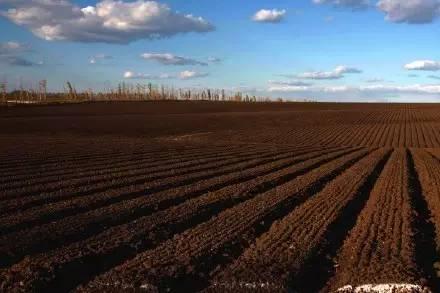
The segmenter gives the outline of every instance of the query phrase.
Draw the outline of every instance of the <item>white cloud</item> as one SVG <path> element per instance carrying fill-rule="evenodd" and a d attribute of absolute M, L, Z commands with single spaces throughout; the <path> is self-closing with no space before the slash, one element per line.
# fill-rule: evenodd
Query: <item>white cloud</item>
<path fill-rule="evenodd" d="M 366 82 L 369 83 L 378 83 L 385 82 L 385 80 L 381 78 L 370 78 L 372 79 L 367 79 Z"/>
<path fill-rule="evenodd" d="M 368 8 L 370 0 L 313 0 L 313 3 L 318 4 L 330 4 L 339 7 L 345 7 L 350 8 L 356 10 Z"/>
<path fill-rule="evenodd" d="M 283 93 L 288 92 L 304 92 L 311 89 L 309 86 L 304 86 L 286 85 L 283 85 L 279 86 L 272 86 L 268 88 L 268 91 L 271 92 Z"/>
<path fill-rule="evenodd" d="M 440 85 L 432 85 L 417 84 L 413 85 L 403 85 L 399 86 L 389 85 L 381 85 L 366 87 L 361 87 L 360 90 L 367 91 L 382 91 L 395 92 L 408 93 L 431 94 L 440 94 Z"/>
<path fill-rule="evenodd" d="M 94 6 L 80 7 L 67 0 L 39 0 L 27 1 L 19 0 L 15 1 L 7 0 L 3 1 L 10 8 L 5 11 L 1 11 L 0 14 L 15 23 L 29 29 L 32 33 L 41 38 L 50 41 L 64 40 L 84 42 L 128 43 L 140 39 L 154 39 L 168 37 L 181 33 L 196 32 L 202 33 L 214 30 L 214 26 L 202 18 L 188 14 L 184 15 L 173 11 L 165 4 L 154 1 L 139 0 L 132 2 L 126 2 L 122 0 L 102 0 Z"/>
<path fill-rule="evenodd" d="M 277 81 L 271 80 L 270 79 L 269 84 L 273 85 L 282 86 L 292 86 L 296 87 L 309 86 L 313 84 L 307 82 L 294 80 L 295 81 Z"/>
<path fill-rule="evenodd" d="M 262 9 L 255 13 L 254 17 L 253 15 L 253 20 L 257 22 L 270 23 L 277 23 L 281 22 L 286 14 L 286 10 L 282 9 L 284 10 L 272 9 L 273 10 Z"/>
<path fill-rule="evenodd" d="M 141 58 L 148 60 L 153 60 L 165 65 L 200 65 L 204 66 L 209 65 L 205 62 L 197 61 L 197 60 L 180 56 L 178 56 L 168 53 L 145 53 L 141 55 Z"/>
<path fill-rule="evenodd" d="M 412 96 L 440 95 L 440 85 L 436 84 L 424 84 L 402 85 L 392 85 L 376 84 L 378 85 L 358 86 L 272 86 L 268 88 L 268 92 L 281 94 L 280 93 L 289 94 L 287 93 L 299 94 L 310 97 L 338 97 L 339 94 L 352 99 L 360 96 L 367 97 L 396 96 L 404 95 L 405 96 Z"/>
<path fill-rule="evenodd" d="M 208 62 L 213 63 L 218 63 L 222 62 L 222 59 L 221 59 L 217 57 L 209 57 L 208 60 Z"/>
<path fill-rule="evenodd" d="M 199 78 L 205 77 L 209 75 L 208 73 L 202 73 L 194 71 L 190 71 L 186 70 L 187 71 L 183 71 L 179 74 L 179 78 L 183 80 L 185 80 Z"/>
<path fill-rule="evenodd" d="M 94 56 L 95 58 L 100 59 L 110 59 L 114 58 L 110 55 L 104 54 L 98 54 Z"/>
<path fill-rule="evenodd" d="M 320 71 L 316 72 L 306 72 L 299 75 L 297 76 L 300 78 L 307 79 L 322 80 L 339 79 L 343 78 L 343 75 L 339 73 L 333 71 L 329 72 L 323 72 Z"/>
<path fill-rule="evenodd" d="M 440 0 L 381 0 L 377 3 L 377 7 L 386 14 L 386 19 L 392 22 L 401 23 L 419 24 L 432 22 L 436 18 L 440 15 Z"/>
<path fill-rule="evenodd" d="M 17 42 L 13 41 L 9 41 L 9 42 L 0 43 L 0 56 L 9 55 L 19 54 L 29 50 L 30 49 L 27 45 Z"/>
<path fill-rule="evenodd" d="M 98 54 L 96 55 L 95 55 L 89 58 L 89 63 L 91 64 L 95 64 L 102 60 L 108 60 L 113 58 L 112 56 L 104 54 Z"/>
<path fill-rule="evenodd" d="M 298 75 L 297 77 L 300 78 L 304 79 L 321 80 L 331 80 L 344 78 L 345 74 L 353 74 L 362 73 L 362 71 L 356 68 L 344 66 L 338 66 L 332 71 L 318 71 L 306 72 Z"/>
<path fill-rule="evenodd" d="M 10 50 L 14 51 L 20 48 L 21 48 L 21 44 L 20 44 L 16 42 L 11 41 L 9 42 L 3 43 L 0 45 L 0 49 L 3 51 L 4 50 Z"/>
<path fill-rule="evenodd" d="M 171 79 L 176 77 L 175 75 L 167 74 L 158 74 L 160 75 L 149 74 L 137 73 L 130 71 L 126 71 L 123 76 L 124 76 L 125 79 Z"/>
<path fill-rule="evenodd" d="M 199 72 L 186 70 L 181 72 L 177 74 L 170 74 L 166 73 L 160 74 L 151 74 L 137 73 L 132 71 L 128 71 L 124 72 L 124 75 L 123 75 L 125 79 L 177 79 L 186 80 L 200 78 L 205 77 L 209 75 L 208 73 L 201 73 Z"/>
<path fill-rule="evenodd" d="M 256 95 L 260 95 L 264 90 L 264 88 L 260 88 L 253 86 L 247 85 L 241 84 L 243 85 L 234 86 L 227 88 L 226 87 L 227 92 L 228 92 L 233 95 L 239 92 L 243 94 Z"/>
<path fill-rule="evenodd" d="M 40 65 L 43 65 L 43 63 L 36 63 L 25 58 L 18 56 L 8 56 L 4 58 L 1 60 L 12 66 L 28 67 Z"/>
<path fill-rule="evenodd" d="M 436 71 L 440 70 L 440 62 L 429 60 L 416 60 L 418 61 L 414 61 L 405 65 L 404 68 L 408 70 L 413 70 L 432 71 Z"/>
<path fill-rule="evenodd" d="M 334 71 L 335 72 L 341 74 L 356 74 L 361 73 L 363 72 L 359 69 L 353 67 L 341 66 L 337 66 Z"/>
<path fill-rule="evenodd" d="M 31 51 L 29 46 L 22 43 L 17 42 L 13 41 L 8 42 L 0 43 L 0 62 L 7 64 L 11 66 L 29 67 L 37 65 L 41 65 L 43 64 L 33 62 L 22 56 L 25 53 Z"/>
<path fill-rule="evenodd" d="M 440 102 L 440 85 L 435 84 L 431 85 L 416 84 L 412 85 L 393 85 L 375 84 L 366 86 L 322 86 L 300 87 L 293 87 L 281 86 L 268 88 L 269 95 L 278 97 L 279 96 L 290 99 L 302 99 L 325 101 L 343 101 L 352 102 L 357 101 L 396 102 Z"/>

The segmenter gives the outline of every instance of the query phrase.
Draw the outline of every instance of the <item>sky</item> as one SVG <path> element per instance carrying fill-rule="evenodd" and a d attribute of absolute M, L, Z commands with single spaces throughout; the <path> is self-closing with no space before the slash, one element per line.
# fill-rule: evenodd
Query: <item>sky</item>
<path fill-rule="evenodd" d="M 0 0 L 0 81 L 7 81 L 9 89 L 20 86 L 35 87 L 39 80 L 46 79 L 50 90 L 60 91 L 68 80 L 80 90 L 89 89 L 100 90 L 116 86 L 119 82 L 160 84 L 183 88 L 212 88 L 239 91 L 253 95 L 324 101 L 381 102 L 440 102 L 440 41 L 439 36 L 440 0 L 251 0 L 221 0 L 216 1 L 196 0 L 163 0 L 157 1 L 135 0 Z"/>

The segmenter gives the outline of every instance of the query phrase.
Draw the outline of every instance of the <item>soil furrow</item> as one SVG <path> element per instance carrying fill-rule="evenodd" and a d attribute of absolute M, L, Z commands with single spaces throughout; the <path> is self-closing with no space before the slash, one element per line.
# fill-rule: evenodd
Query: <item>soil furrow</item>
<path fill-rule="evenodd" d="M 32 177 L 26 176 L 21 177 L 16 175 L 11 176 L 9 182 L 4 175 L 1 179 L 0 185 L 3 190 L 7 190 L 15 188 L 22 188 L 28 185 L 41 184 L 46 184 L 61 180 L 76 179 L 80 179 L 84 176 L 103 175 L 131 169 L 139 168 L 139 165 L 145 168 L 150 168 L 165 169 L 167 164 L 189 162 L 192 160 L 213 158 L 216 155 L 223 155 L 228 152 L 223 151 L 216 151 L 211 149 L 208 151 L 203 151 L 187 154 L 181 153 L 168 153 L 160 155 L 156 154 L 152 155 L 134 154 L 120 160 L 108 159 L 97 165 L 95 161 L 91 164 L 74 168 L 66 164 L 61 165 L 62 170 L 55 173 L 47 173 L 40 171 Z M 235 153 L 232 149 L 227 151 L 231 153 Z"/>
<path fill-rule="evenodd" d="M 341 172 L 367 154 L 364 150 L 329 162 L 325 164 L 316 164 L 301 176 L 297 176 L 257 196 L 251 200 L 245 202 L 223 212 L 211 220 L 181 234 L 150 251 L 139 254 L 133 259 L 97 278 L 83 288 L 96 288 L 105 289 L 107 284 L 121 288 L 125 286 L 132 288 L 138 288 L 145 285 L 157 287 L 161 290 L 175 290 L 183 288 L 202 288 L 207 285 L 210 273 L 230 262 L 259 235 L 268 229 L 272 222 L 287 214 L 296 206 L 303 202 L 314 193 L 318 191 Z"/>
<path fill-rule="evenodd" d="M 416 232 L 414 202 L 414 197 L 410 190 L 412 173 L 407 151 L 402 148 L 394 152 L 375 185 L 363 210 L 360 214 L 356 224 L 346 240 L 336 261 L 338 265 L 335 275 L 329 283 L 329 287 L 333 290 L 349 285 L 354 287 L 367 284 L 406 283 L 411 284 L 424 285 L 423 276 L 419 269 L 416 259 L 417 246 L 419 236 Z"/>
<path fill-rule="evenodd" d="M 199 189 L 193 185 L 158 194 L 150 198 L 140 198 L 134 201 L 121 203 L 117 206 L 112 206 L 73 217 L 66 218 L 62 220 L 5 236 L 0 239 L 1 246 L 2 264 L 6 265 L 24 256 L 25 253 L 34 253 L 56 247 L 67 243 L 85 238 L 101 231 L 109 226 L 121 224 L 125 222 L 132 221 L 155 210 L 164 209 L 174 204 L 178 204 L 186 199 L 196 197 L 207 193 L 208 197 L 221 202 L 223 201 L 235 203 L 240 198 L 252 195 L 265 189 L 271 188 L 273 181 L 278 182 L 282 180 L 287 180 L 299 172 L 297 168 L 304 168 L 299 163 L 308 159 L 311 160 L 305 165 L 323 161 L 323 157 L 330 156 L 317 153 L 313 153 L 299 156 L 295 159 L 280 166 L 272 165 L 259 174 L 260 170 L 250 170 L 243 179 L 239 176 L 238 181 L 229 182 L 230 178 L 235 178 L 236 173 L 222 182 L 223 178 L 207 180 L 199 185 Z M 333 153 L 333 156 L 350 153 L 350 150 Z M 194 210 L 190 202 L 186 210 Z M 167 218 L 167 211 L 165 211 L 162 217 Z M 51 231 L 45 234 L 44 231 Z"/>
<path fill-rule="evenodd" d="M 189 184 L 193 184 L 198 181 L 209 178 L 213 176 L 219 176 L 245 168 L 252 167 L 257 165 L 267 157 L 270 161 L 271 155 L 253 155 L 251 156 L 243 156 L 239 159 L 235 158 L 213 163 L 206 167 L 202 168 L 197 167 L 195 171 L 189 169 L 182 172 L 176 172 L 177 176 L 167 176 L 175 174 L 168 174 L 164 176 L 145 178 L 141 180 L 129 181 L 125 184 L 119 183 L 113 188 L 98 189 L 98 192 L 92 193 L 80 194 L 80 196 L 63 198 L 56 202 L 49 200 L 51 204 L 42 205 L 42 207 L 40 202 L 36 207 L 28 209 L 18 214 L 14 213 L 0 217 L 1 236 L 4 233 L 9 233 L 20 229 L 24 229 L 34 225 L 39 225 L 65 217 L 95 209 L 108 205 L 142 196 L 149 196 L 154 193 L 161 191 L 170 189 Z M 138 192 L 132 190 L 136 188 L 138 189 L 141 188 Z M 127 189 L 130 192 L 120 192 Z M 36 206 L 34 201 L 32 206 Z"/>
<path fill-rule="evenodd" d="M 296 209 L 286 217 L 277 222 L 235 261 L 229 266 L 215 276 L 208 291 L 237 290 L 262 287 L 270 291 L 279 290 L 279 291 L 292 290 L 296 292 L 315 292 L 326 277 L 327 263 L 326 254 L 336 251 L 340 243 L 340 239 L 349 229 L 351 217 L 355 217 L 357 212 L 368 197 L 370 188 L 383 167 L 389 155 L 389 151 L 381 149 L 374 152 L 357 163 L 328 184 L 324 189 Z"/>
<path fill-rule="evenodd" d="M 142 180 L 142 178 L 155 175 L 150 173 L 148 167 L 119 172 L 115 174 L 101 175 L 94 177 L 84 177 L 80 179 L 76 179 L 51 183 L 44 185 L 29 186 L 20 188 L 17 190 L 8 190 L 3 193 L 0 203 L 4 201 L 16 199 L 22 199 L 28 197 L 44 196 L 50 198 L 52 193 L 64 193 L 68 194 L 70 190 L 75 190 L 76 187 L 82 187 L 86 193 L 90 189 L 93 193 L 93 188 L 102 190 L 107 185 L 113 186 L 117 187 L 119 182 L 129 179 L 138 180 Z M 248 151 L 246 152 L 241 152 L 229 154 L 219 155 L 217 159 L 216 155 L 207 159 L 204 165 L 204 158 L 194 160 L 191 164 L 182 170 L 181 173 L 188 172 L 195 170 L 209 170 L 211 166 L 210 164 L 214 164 L 218 161 L 230 159 L 232 160 L 237 159 L 243 156 L 251 156 L 264 155 L 265 151 Z M 178 162 L 169 166 L 170 168 L 157 175 L 157 179 L 164 178 L 167 176 L 172 176 L 179 173 L 180 165 L 184 162 Z M 87 185 L 87 189 L 83 187 Z"/>
<path fill-rule="evenodd" d="M 259 157 L 263 159 L 271 156 L 271 153 L 262 154 L 258 155 L 253 153 L 247 154 L 242 152 L 241 156 L 228 156 L 230 155 L 216 157 L 207 161 L 203 160 L 199 161 L 192 161 L 190 165 L 183 163 L 184 166 L 174 165 L 175 168 L 166 168 L 164 172 L 160 170 L 156 172 L 149 169 L 136 171 L 137 175 L 126 171 L 112 176 L 117 178 L 100 179 L 96 184 L 80 184 L 77 186 L 71 186 L 51 192 L 44 192 L 39 195 L 23 197 L 0 201 L 0 210 L 3 214 L 12 213 L 18 211 L 22 211 L 34 207 L 38 209 L 40 205 L 49 204 L 53 205 L 62 204 L 66 201 L 79 200 L 83 197 L 89 197 L 95 193 L 101 193 L 131 185 L 144 185 L 150 182 L 157 182 L 166 181 L 167 178 L 171 178 L 179 176 L 183 177 L 192 173 L 201 173 L 205 170 L 208 172 L 217 167 L 227 166 L 236 162 L 241 162 L 248 157 L 250 159 Z"/>

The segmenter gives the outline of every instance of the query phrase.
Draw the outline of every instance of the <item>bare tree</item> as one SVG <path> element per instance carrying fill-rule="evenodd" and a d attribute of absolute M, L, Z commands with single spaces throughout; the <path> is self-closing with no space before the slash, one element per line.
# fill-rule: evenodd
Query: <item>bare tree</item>
<path fill-rule="evenodd" d="M 39 99 L 40 101 L 48 99 L 47 98 L 47 80 L 41 80 L 39 83 Z"/>
<path fill-rule="evenodd" d="M 1 81 L 3 82 L 0 82 L 1 101 L 1 102 L 6 103 L 7 101 L 6 93 L 7 91 L 7 82 L 5 81 Z"/>
<path fill-rule="evenodd" d="M 77 100 L 77 93 L 75 89 L 69 81 L 67 81 L 67 83 L 69 99 L 75 101 Z"/>

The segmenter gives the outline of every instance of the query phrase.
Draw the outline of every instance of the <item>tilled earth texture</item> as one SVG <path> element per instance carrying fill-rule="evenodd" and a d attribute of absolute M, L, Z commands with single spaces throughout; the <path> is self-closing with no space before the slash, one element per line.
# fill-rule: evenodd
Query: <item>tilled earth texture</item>
<path fill-rule="evenodd" d="M 440 106 L 419 104 L 230 103 L 193 102 L 122 102 L 0 108 L 0 292 L 341 292 L 440 292 Z"/>

